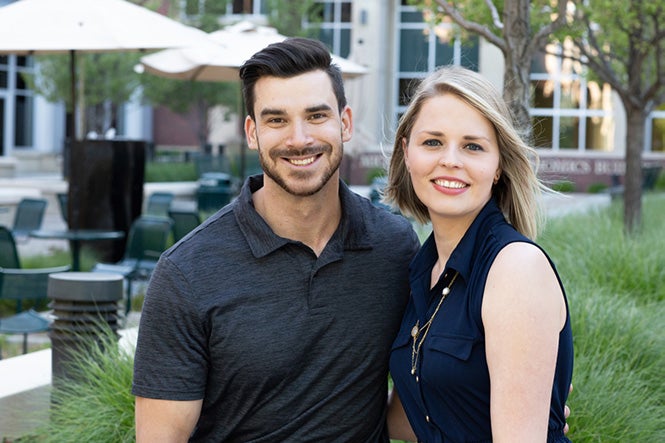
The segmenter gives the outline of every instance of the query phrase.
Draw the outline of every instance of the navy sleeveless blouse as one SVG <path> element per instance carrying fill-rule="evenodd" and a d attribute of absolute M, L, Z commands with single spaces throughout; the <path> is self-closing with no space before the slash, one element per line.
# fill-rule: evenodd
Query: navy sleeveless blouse
<path fill-rule="evenodd" d="M 429 443 L 446 442 L 491 442 L 490 403 L 490 384 L 485 349 L 485 337 L 481 314 L 482 298 L 489 269 L 499 251 L 511 242 L 533 242 L 516 231 L 505 219 L 494 200 L 490 200 L 476 218 L 450 257 L 441 279 L 430 291 L 431 270 L 438 257 L 433 237 L 429 237 L 410 265 L 411 295 L 399 333 L 394 342 L 390 359 L 390 371 L 409 420 L 419 440 Z M 560 333 L 548 428 L 548 442 L 569 442 L 562 431 L 565 423 L 564 410 L 573 371 L 573 343 L 569 313 L 564 327 Z M 418 319 L 422 326 L 431 316 L 439 300 L 442 289 L 447 286 L 455 271 L 459 273 L 431 326 L 420 352 L 415 376 L 411 374 L 412 343 L 411 330 Z"/>

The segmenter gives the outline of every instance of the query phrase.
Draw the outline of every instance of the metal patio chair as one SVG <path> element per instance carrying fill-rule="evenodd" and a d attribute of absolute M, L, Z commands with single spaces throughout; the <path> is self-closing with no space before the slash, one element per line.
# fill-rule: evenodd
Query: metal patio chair
<path fill-rule="evenodd" d="M 46 199 L 40 198 L 22 198 L 16 209 L 15 215 L 12 228 L 12 232 L 16 239 L 27 239 L 31 231 L 40 229 L 42 224 L 47 205 L 48 203 Z"/>
<path fill-rule="evenodd" d="M 173 232 L 174 242 L 178 241 L 202 223 L 198 212 L 191 210 L 173 210 L 169 210 L 168 215 L 173 221 Z"/>
<path fill-rule="evenodd" d="M 126 315 L 131 309 L 132 292 L 131 288 L 133 280 L 140 279 L 148 279 L 156 265 L 161 253 L 167 249 L 172 235 L 172 220 L 167 217 L 141 216 L 131 224 L 127 240 L 125 252 L 123 258 L 115 263 L 96 263 L 91 272 L 109 272 L 123 275 L 127 283 L 126 288 Z"/>
<path fill-rule="evenodd" d="M 31 301 L 38 303 L 47 299 L 48 276 L 52 273 L 69 271 L 70 267 L 64 266 L 30 269 L 21 269 L 18 253 L 12 232 L 5 227 L 0 226 L 0 300 L 12 300 L 15 304 L 15 314 L 7 317 L 0 318 L 0 334 L 23 334 L 23 354 L 27 353 L 28 339 L 28 334 L 48 331 L 51 320 L 33 309 L 24 310 L 24 301 Z M 2 358 L 1 349 L 0 358 Z"/>

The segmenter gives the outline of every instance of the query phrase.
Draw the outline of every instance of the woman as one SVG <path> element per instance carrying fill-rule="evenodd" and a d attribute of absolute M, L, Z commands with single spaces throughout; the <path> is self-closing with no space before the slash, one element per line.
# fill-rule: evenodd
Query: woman
<path fill-rule="evenodd" d="M 422 224 L 430 221 L 434 230 L 410 265 L 411 297 L 391 353 L 390 368 L 397 392 L 391 404 L 391 435 L 428 442 L 566 442 L 564 408 L 572 376 L 573 356 L 572 334 L 565 292 L 552 261 L 534 241 L 538 229 L 537 202 L 542 186 L 529 159 L 536 153 L 523 142 L 513 125 L 510 112 L 497 90 L 479 74 L 460 67 L 444 67 L 423 80 L 397 129 L 385 197 Z M 413 429 L 394 427 L 404 410 Z"/>

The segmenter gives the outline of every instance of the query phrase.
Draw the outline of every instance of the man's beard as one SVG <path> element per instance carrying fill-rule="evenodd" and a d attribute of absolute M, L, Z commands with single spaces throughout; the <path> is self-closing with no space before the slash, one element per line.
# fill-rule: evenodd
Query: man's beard
<path fill-rule="evenodd" d="M 336 156 L 329 157 L 332 162 L 319 178 L 317 183 L 310 187 L 302 189 L 302 186 L 293 186 L 294 179 L 299 183 L 314 176 L 315 172 L 307 171 L 289 171 L 288 173 L 291 178 L 280 175 L 278 168 L 274 166 L 281 161 L 281 157 L 299 157 L 323 154 L 323 155 L 333 153 L 333 148 L 329 145 L 322 145 L 312 146 L 301 149 L 286 149 L 272 150 L 269 155 L 269 159 L 266 159 L 260 146 L 257 142 L 260 163 L 264 173 L 288 193 L 292 195 L 302 197 L 314 195 L 324 187 L 339 168 L 342 160 L 343 152 L 343 146 L 341 142 L 338 152 Z"/>

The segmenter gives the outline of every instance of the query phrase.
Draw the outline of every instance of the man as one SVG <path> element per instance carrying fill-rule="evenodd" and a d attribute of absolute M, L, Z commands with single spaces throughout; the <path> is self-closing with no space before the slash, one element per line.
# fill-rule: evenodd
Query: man
<path fill-rule="evenodd" d="M 243 442 L 388 442 L 385 423 L 388 355 L 408 297 L 408 264 L 420 244 L 408 220 L 372 205 L 370 201 L 351 192 L 338 176 L 344 144 L 353 133 L 352 111 L 346 103 L 341 75 L 324 44 L 313 40 L 294 38 L 266 47 L 245 63 L 240 72 L 247 112 L 245 131 L 249 147 L 258 152 L 264 174 L 247 179 L 237 200 L 226 206 L 163 255 L 150 282 L 140 323 L 132 392 L 136 397 L 137 442 L 218 441 Z"/>

